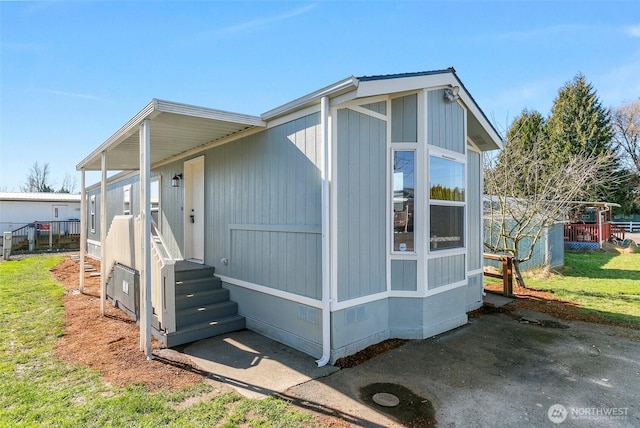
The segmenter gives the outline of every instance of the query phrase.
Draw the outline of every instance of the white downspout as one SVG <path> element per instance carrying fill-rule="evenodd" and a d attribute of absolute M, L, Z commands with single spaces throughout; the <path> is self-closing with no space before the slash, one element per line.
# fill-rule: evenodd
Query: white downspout
<path fill-rule="evenodd" d="M 330 157 L 329 144 L 330 144 L 328 124 L 329 116 L 329 101 L 327 96 L 321 97 L 321 139 L 322 143 L 321 166 L 321 179 L 322 183 L 321 196 L 321 203 L 322 211 L 321 218 L 322 248 L 321 254 L 322 266 L 322 273 L 321 277 L 322 285 L 322 345 L 323 353 L 321 358 L 316 361 L 318 367 L 323 367 L 329 362 L 331 350 L 331 288 L 330 279 L 331 275 L 330 266 L 330 201 L 329 170 Z"/>

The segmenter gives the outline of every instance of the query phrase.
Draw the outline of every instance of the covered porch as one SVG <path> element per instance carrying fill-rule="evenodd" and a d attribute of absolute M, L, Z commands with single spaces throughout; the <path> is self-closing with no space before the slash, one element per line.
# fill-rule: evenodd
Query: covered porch
<path fill-rule="evenodd" d="M 90 224 L 91 229 L 99 228 L 101 269 L 101 312 L 104 316 L 108 282 L 117 264 L 136 271 L 131 283 L 139 282 L 139 306 L 140 348 L 151 359 L 151 337 L 154 327 L 161 326 L 164 333 L 168 335 L 175 333 L 180 324 L 176 317 L 181 308 L 176 306 L 178 298 L 174 292 L 182 255 L 170 250 L 163 240 L 162 234 L 153 222 L 151 204 L 151 170 L 181 159 L 187 159 L 199 150 L 224 143 L 241 133 L 250 133 L 265 128 L 265 122 L 258 117 L 176 103 L 154 99 L 108 139 L 84 159 L 76 167 L 81 173 L 81 218 L 80 257 L 83 261 L 87 255 L 88 203 L 85 171 L 101 171 L 98 225 Z M 132 171 L 139 175 L 138 211 L 116 217 L 108 224 L 107 171 Z M 80 291 L 82 292 L 85 278 L 84 263 L 80 263 Z M 170 182 L 172 177 L 166 177 L 165 182 Z M 95 217 L 92 211 L 91 224 Z"/>

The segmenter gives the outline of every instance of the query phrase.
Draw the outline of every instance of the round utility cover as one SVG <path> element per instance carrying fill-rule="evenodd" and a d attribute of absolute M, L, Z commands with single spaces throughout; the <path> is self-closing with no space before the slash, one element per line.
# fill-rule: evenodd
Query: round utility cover
<path fill-rule="evenodd" d="M 387 407 L 394 407 L 398 405 L 400 401 L 398 397 L 392 394 L 382 392 L 384 393 L 378 393 L 374 394 L 372 398 L 374 402 L 382 406 Z"/>

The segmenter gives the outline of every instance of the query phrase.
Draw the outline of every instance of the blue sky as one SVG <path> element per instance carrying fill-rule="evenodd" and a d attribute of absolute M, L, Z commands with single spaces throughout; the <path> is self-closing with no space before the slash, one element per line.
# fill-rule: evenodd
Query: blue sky
<path fill-rule="evenodd" d="M 256 115 L 346 77 L 431 70 L 454 66 L 459 77 L 497 128 L 502 129 L 525 108 L 535 109 L 547 116 L 559 88 L 581 71 L 594 86 L 604 106 L 613 107 L 640 97 L 640 1 L 507 2 L 417 1 L 216 2 L 124 1 L 0 2 L 0 191 L 18 191 L 34 162 L 49 163 L 54 183 L 58 187 L 66 174 L 75 174 L 79 191 L 80 178 L 74 166 L 154 98 L 158 98 L 236 112 Z"/>

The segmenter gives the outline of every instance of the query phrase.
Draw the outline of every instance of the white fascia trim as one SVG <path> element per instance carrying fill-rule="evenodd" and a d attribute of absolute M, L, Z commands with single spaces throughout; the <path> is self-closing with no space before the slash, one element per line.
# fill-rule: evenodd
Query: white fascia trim
<path fill-rule="evenodd" d="M 266 121 L 270 120 L 306 106 L 311 103 L 317 103 L 322 97 L 326 96 L 328 97 L 353 88 L 357 88 L 359 84 L 359 80 L 352 76 L 342 80 L 301 97 L 266 112 L 261 115 L 261 118 Z"/>
<path fill-rule="evenodd" d="M 446 87 L 447 86 L 461 85 L 452 73 L 441 73 L 429 75 L 372 80 L 361 81 L 358 87 L 357 92 L 358 98 L 363 97 L 367 97 L 384 94 L 393 94 L 403 92 L 415 91 L 422 89 L 429 89 L 440 86 Z"/>
<path fill-rule="evenodd" d="M 107 185 L 113 184 L 125 179 L 131 178 L 131 177 L 140 175 L 138 170 L 125 170 L 127 171 L 122 171 L 107 178 Z M 86 187 L 86 192 L 95 190 L 100 189 L 101 185 L 100 181 Z"/>
<path fill-rule="evenodd" d="M 155 111 L 177 114 L 186 116 L 210 119 L 234 123 L 244 124 L 248 126 L 265 127 L 266 123 L 261 118 L 257 116 L 243 114 L 214 109 L 179 103 L 156 99 L 151 102 L 155 102 Z"/>
<path fill-rule="evenodd" d="M 157 100 L 154 99 L 148 104 L 102 144 L 92 152 L 76 166 L 76 170 L 80 170 L 85 169 L 86 165 L 92 162 L 95 162 L 97 157 L 101 156 L 102 152 L 108 152 L 112 145 L 116 144 L 118 141 L 126 139 L 138 131 L 140 123 L 151 115 L 156 109 Z"/>
<path fill-rule="evenodd" d="M 215 274 L 221 281 L 254 291 L 291 301 L 302 304 L 319 309 L 322 309 L 322 301 L 279 290 L 242 280 L 237 279 L 222 275 Z"/>

